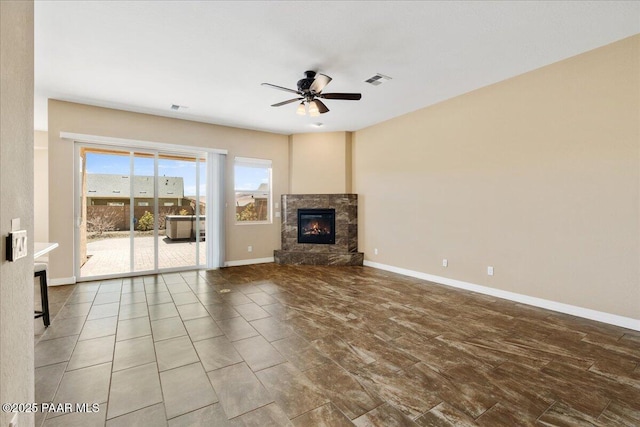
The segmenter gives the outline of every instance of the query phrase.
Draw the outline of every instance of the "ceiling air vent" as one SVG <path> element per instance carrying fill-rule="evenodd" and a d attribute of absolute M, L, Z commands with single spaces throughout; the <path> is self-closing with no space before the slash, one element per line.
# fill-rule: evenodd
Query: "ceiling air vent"
<path fill-rule="evenodd" d="M 365 82 L 370 84 L 376 86 L 380 85 L 386 81 L 391 79 L 391 77 L 377 73 L 377 74 L 366 80 L 365 81 Z"/>

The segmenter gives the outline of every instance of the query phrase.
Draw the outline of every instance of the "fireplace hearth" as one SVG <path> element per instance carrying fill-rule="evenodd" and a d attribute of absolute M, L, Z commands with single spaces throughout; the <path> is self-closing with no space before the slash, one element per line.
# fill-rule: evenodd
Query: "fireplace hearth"
<path fill-rule="evenodd" d="M 357 194 L 286 194 L 281 197 L 282 205 L 282 245 L 280 250 L 274 250 L 274 261 L 279 264 L 299 264 L 347 266 L 363 266 L 364 253 L 358 252 L 357 221 Z"/>
<path fill-rule="evenodd" d="M 335 244 L 335 209 L 298 209 L 297 215 L 298 217 L 298 243 L 323 244 Z"/>

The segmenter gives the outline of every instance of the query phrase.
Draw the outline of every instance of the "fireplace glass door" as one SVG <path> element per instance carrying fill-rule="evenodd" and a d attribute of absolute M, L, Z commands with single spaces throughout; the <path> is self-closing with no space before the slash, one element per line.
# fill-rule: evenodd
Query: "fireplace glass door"
<path fill-rule="evenodd" d="M 298 209 L 298 243 L 327 244 L 335 244 L 335 209 Z"/>

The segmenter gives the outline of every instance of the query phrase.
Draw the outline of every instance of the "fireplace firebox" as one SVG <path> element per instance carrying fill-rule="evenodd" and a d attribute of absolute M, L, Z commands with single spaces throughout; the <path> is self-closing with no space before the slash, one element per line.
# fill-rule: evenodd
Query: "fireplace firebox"
<path fill-rule="evenodd" d="M 327 244 L 335 244 L 335 209 L 298 209 L 298 243 Z"/>

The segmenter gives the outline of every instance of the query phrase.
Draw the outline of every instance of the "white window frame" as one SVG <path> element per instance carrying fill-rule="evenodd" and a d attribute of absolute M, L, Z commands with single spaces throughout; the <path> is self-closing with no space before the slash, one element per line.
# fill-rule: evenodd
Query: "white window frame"
<path fill-rule="evenodd" d="M 272 224 L 273 220 L 273 191 L 272 168 L 272 160 L 264 159 L 241 157 L 234 157 L 234 190 L 233 194 L 234 198 L 233 202 L 234 210 L 234 220 L 236 225 Z M 236 210 L 237 192 L 252 193 L 262 193 L 262 191 L 242 190 L 236 189 L 236 173 L 235 166 L 251 167 L 255 168 L 268 169 L 268 190 L 267 213 L 267 220 L 251 221 L 241 221 L 237 219 Z"/>

